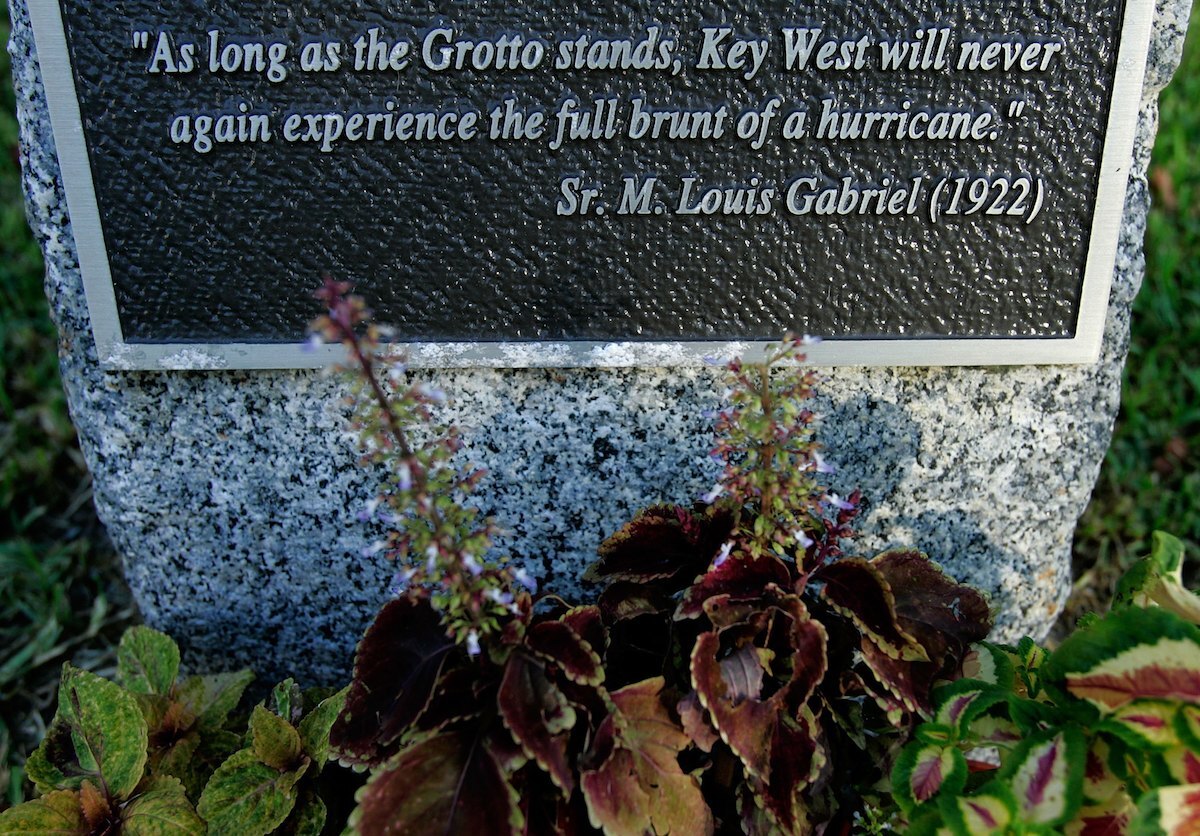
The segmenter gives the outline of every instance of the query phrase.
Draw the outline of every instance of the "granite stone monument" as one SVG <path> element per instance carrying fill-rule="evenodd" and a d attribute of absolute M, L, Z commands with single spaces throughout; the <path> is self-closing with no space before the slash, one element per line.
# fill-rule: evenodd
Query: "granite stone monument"
<path fill-rule="evenodd" d="M 865 0 L 792 3 L 440 4 L 269 2 L 252 13 L 232 3 L 9 0 L 28 212 L 47 259 L 47 284 L 71 409 L 94 478 L 96 500 L 147 622 L 178 637 L 201 667 L 251 664 L 271 676 L 276 660 L 317 680 L 343 677 L 359 632 L 385 595 L 392 569 L 363 549 L 378 533 L 356 519 L 378 478 L 356 467 L 339 380 L 318 370 L 333 354 L 300 350 L 321 275 L 354 280 L 413 359 L 413 372 L 451 394 L 443 418 L 463 428 L 466 458 L 490 471 L 476 500 L 506 531 L 498 547 L 568 598 L 601 539 L 645 503 L 695 499 L 713 483 L 708 414 L 722 395 L 719 375 L 703 358 L 755 352 L 788 329 L 825 336 L 811 359 L 828 370 L 816 405 L 837 491 L 863 490 L 861 550 L 913 545 L 992 596 L 1001 640 L 1046 632 L 1069 592 L 1071 532 L 1089 497 L 1115 418 L 1148 202 L 1145 173 L 1156 127 L 1156 97 L 1178 64 L 1191 2 L 921 2 L 904 7 Z"/>

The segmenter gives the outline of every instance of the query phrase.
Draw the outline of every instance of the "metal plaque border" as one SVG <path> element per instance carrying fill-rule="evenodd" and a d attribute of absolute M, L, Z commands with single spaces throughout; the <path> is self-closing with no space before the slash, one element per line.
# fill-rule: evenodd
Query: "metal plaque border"
<path fill-rule="evenodd" d="M 1126 0 L 1115 76 L 1076 332 L 1073 338 L 831 340 L 808 349 L 809 362 L 824 366 L 997 366 L 1039 364 L 1084 364 L 1096 362 L 1100 354 L 1141 102 L 1155 5 L 1154 0 Z M 99 361 L 106 370 L 283 369 L 322 367 L 341 358 L 340 348 L 325 345 L 312 350 L 299 344 L 191 343 L 161 344 L 127 343 L 122 333 L 59 2 L 55 0 L 27 0 Z M 625 342 L 557 341 L 543 342 L 412 343 L 395 345 L 413 367 L 568 368 L 692 367 L 737 355 L 752 359 L 762 355 L 766 342 Z"/>

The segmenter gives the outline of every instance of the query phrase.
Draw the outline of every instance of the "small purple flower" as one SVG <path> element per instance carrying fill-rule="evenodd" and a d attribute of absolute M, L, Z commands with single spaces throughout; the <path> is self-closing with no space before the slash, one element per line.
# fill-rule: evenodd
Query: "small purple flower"
<path fill-rule="evenodd" d="M 843 511 L 849 511 L 855 508 L 854 504 L 840 498 L 838 494 L 834 493 L 831 493 L 826 496 L 826 500 L 831 506 Z"/>
<path fill-rule="evenodd" d="M 381 502 L 381 498 L 376 497 L 368 502 L 365 507 L 359 510 L 356 516 L 358 521 L 364 523 L 369 522 L 374 519 L 377 511 Z"/>
<path fill-rule="evenodd" d="M 427 571 L 433 573 L 436 567 L 437 560 L 439 556 L 439 550 L 436 544 L 432 544 L 426 549 L 427 567 Z"/>
<path fill-rule="evenodd" d="M 469 631 L 466 641 L 467 651 L 470 657 L 480 656 L 481 650 L 478 635 L 475 629 Z"/>
<path fill-rule="evenodd" d="M 728 559 L 735 543 L 731 540 L 724 543 L 721 548 L 712 565 L 712 568 L 720 568 Z"/>
<path fill-rule="evenodd" d="M 801 346 L 814 346 L 819 345 L 824 341 L 820 336 L 804 335 L 801 341 Z"/>
<path fill-rule="evenodd" d="M 814 452 L 815 469 L 817 473 L 828 474 L 836 474 L 836 467 L 826 461 L 819 452 Z"/>
<path fill-rule="evenodd" d="M 363 548 L 360 553 L 362 557 L 367 558 L 375 556 L 384 550 L 387 546 L 387 542 L 380 540 L 381 541 L 376 541 L 369 546 Z"/>
<path fill-rule="evenodd" d="M 392 596 L 397 597 L 407 591 L 408 586 L 412 579 L 416 574 L 415 570 L 409 568 L 396 573 L 393 577 L 389 591 Z"/>
<path fill-rule="evenodd" d="M 523 568 L 518 568 L 513 573 L 513 577 L 515 581 L 523 586 L 532 593 L 536 593 L 538 589 L 538 581 Z"/>
<path fill-rule="evenodd" d="M 703 495 L 700 499 L 704 504 L 713 504 L 724 492 L 724 486 L 718 482 L 709 493 Z"/>
<path fill-rule="evenodd" d="M 801 529 L 799 529 L 792 533 L 799 547 L 806 550 L 814 544 L 814 540 L 807 536 L 806 532 Z"/>
<path fill-rule="evenodd" d="M 468 554 L 464 554 L 462 558 L 462 562 L 464 566 L 473 576 L 477 577 L 483 572 L 482 568 L 472 555 Z"/>
<path fill-rule="evenodd" d="M 397 468 L 397 486 L 400 490 L 405 491 L 411 490 L 413 483 L 411 469 L 408 463 L 402 461 Z"/>
<path fill-rule="evenodd" d="M 491 588 L 486 591 L 485 595 L 489 600 L 502 606 L 508 607 L 512 605 L 514 599 L 512 594 L 495 588 Z"/>
<path fill-rule="evenodd" d="M 416 393 L 434 403 L 441 404 L 447 403 L 447 394 L 442 390 L 425 383 L 419 383 L 415 388 Z"/>
<path fill-rule="evenodd" d="M 325 342 L 324 338 L 318 333 L 312 333 L 302 347 L 302 350 L 307 353 L 311 353 L 316 351 L 320 348 L 324 346 Z"/>

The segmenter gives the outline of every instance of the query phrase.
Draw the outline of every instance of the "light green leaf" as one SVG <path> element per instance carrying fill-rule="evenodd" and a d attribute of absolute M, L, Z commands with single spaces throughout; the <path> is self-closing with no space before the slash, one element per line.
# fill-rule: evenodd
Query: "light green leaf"
<path fill-rule="evenodd" d="M 288 678 L 274 687 L 272 691 L 271 706 L 276 714 L 293 724 L 298 722 L 303 713 L 303 692 L 292 678 Z"/>
<path fill-rule="evenodd" d="M 232 756 L 217 769 L 203 791 L 197 809 L 200 815 L 207 821 L 210 836 L 266 836 L 281 824 L 291 812 L 297 800 L 296 784 L 305 771 L 307 764 L 294 771 L 282 772 L 261 762 L 252 749 L 243 749 Z"/>
<path fill-rule="evenodd" d="M 198 725 L 203 731 L 218 729 L 224 725 L 230 712 L 236 707 L 246 688 L 254 679 L 254 674 L 247 669 L 236 672 L 217 674 L 202 677 L 194 676 L 186 678 L 177 689 L 177 697 L 198 719 Z"/>
<path fill-rule="evenodd" d="M 179 648 L 169 636 L 144 626 L 135 626 L 125 631 L 118 648 L 118 677 L 122 685 L 132 693 L 166 695 L 174 684 L 179 672 L 180 658 Z"/>
<path fill-rule="evenodd" d="M 0 833 L 4 836 L 86 836 L 91 831 L 84 818 L 78 793 L 64 790 L 51 792 L 43 797 L 17 806 L 0 813 Z"/>
<path fill-rule="evenodd" d="M 294 767 L 301 753 L 301 741 L 297 730 L 285 719 L 261 706 L 254 707 L 249 723 L 254 752 L 262 762 L 278 770 L 287 770 Z"/>
<path fill-rule="evenodd" d="M 331 749 L 329 742 L 330 729 L 342 710 L 349 688 L 347 687 L 323 701 L 300 721 L 299 732 L 304 752 L 313 760 L 315 769 L 319 772 L 329 758 Z"/>
<path fill-rule="evenodd" d="M 122 836 L 203 836 L 207 830 L 205 824 L 193 808 L 180 781 L 169 777 L 161 777 L 155 779 L 127 805 L 123 813 Z"/>
<path fill-rule="evenodd" d="M 147 760 L 148 730 L 144 716 L 135 698 L 116 684 L 69 665 L 64 665 L 60 686 L 57 713 L 44 740 L 27 764 L 27 773 L 42 792 L 54 789 L 77 789 L 88 777 L 105 789 L 108 796 L 114 799 L 125 799 L 141 780 Z"/>

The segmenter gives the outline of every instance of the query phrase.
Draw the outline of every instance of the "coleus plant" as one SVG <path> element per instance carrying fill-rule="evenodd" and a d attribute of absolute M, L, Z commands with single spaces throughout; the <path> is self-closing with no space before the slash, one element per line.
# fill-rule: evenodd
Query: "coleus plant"
<path fill-rule="evenodd" d="M 275 688 L 269 704 L 256 705 L 247 723 L 231 718 L 253 676 L 249 671 L 179 678 L 180 652 L 170 637 L 141 625 L 127 631 L 119 644 L 116 682 L 65 664 L 59 691 L 58 710 L 45 738 L 25 766 L 41 797 L 0 813 L 0 834 L 51 834 L 87 836 L 198 836 L 202 834 L 320 834 L 325 821 L 325 807 L 315 792 L 317 777 L 329 757 L 328 730 L 341 708 L 345 693 L 301 692 L 289 679 Z"/>
<path fill-rule="evenodd" d="M 410 441 L 408 422 L 427 417 L 442 394 L 409 380 L 402 366 L 383 353 L 365 307 L 340 284 L 328 282 L 320 295 L 330 312 L 317 323 L 319 337 L 343 343 L 359 379 L 356 419 L 366 457 L 388 466 L 389 479 L 374 507 L 387 507 L 395 530 L 378 548 L 398 560 L 397 598 L 384 606 L 357 648 L 353 681 L 329 739 L 342 762 L 371 771 L 350 824 L 362 833 L 765 833 L 850 832 L 857 816 L 888 802 L 881 783 L 914 722 L 932 709 L 935 684 L 957 677 L 971 645 L 987 636 L 992 617 L 981 594 L 954 581 L 920 553 L 897 550 L 867 560 L 842 554 L 862 498 L 839 498 L 819 483 L 827 468 L 813 438 L 814 416 L 805 406 L 815 375 L 799 365 L 801 340 L 786 340 L 761 365 L 730 364 L 731 402 L 716 419 L 721 480 L 703 503 L 648 508 L 604 543 L 587 577 L 602 585 L 597 602 L 578 607 L 536 592 L 529 577 L 486 558 L 493 528 L 461 503 L 480 475 L 453 468 L 456 435 L 436 435 L 422 447 Z"/>
<path fill-rule="evenodd" d="M 920 726 L 893 770 L 894 790 L 916 833 L 989 834 L 1051 833 L 1088 834 L 1194 834 L 1200 831 L 1200 626 L 1200 599 L 1182 586 L 1183 544 L 1172 536 L 1156 532 L 1151 555 L 1136 563 L 1120 582 L 1113 610 L 1102 618 L 1091 616 L 1052 653 L 1027 639 L 1015 648 L 984 643 L 966 663 L 967 677 L 935 689 L 936 715 Z"/>

